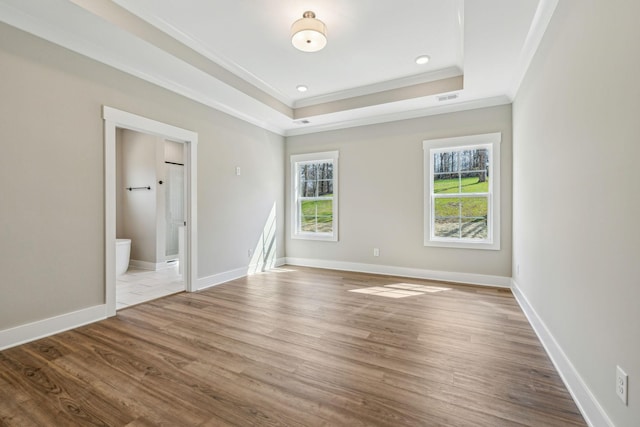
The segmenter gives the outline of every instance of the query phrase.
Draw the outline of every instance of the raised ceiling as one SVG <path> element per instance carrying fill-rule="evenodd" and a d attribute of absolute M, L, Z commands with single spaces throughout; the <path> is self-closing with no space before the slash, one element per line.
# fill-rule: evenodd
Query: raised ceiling
<path fill-rule="evenodd" d="M 491 0 L 475 1 L 453 0 L 347 0 L 180 0 L 0 0 L 0 20 L 193 99 L 283 135 L 292 135 L 507 103 L 511 102 L 555 7 L 558 0 Z M 300 52 L 290 44 L 289 26 L 307 10 L 312 10 L 328 27 L 328 45 L 317 53 Z M 431 59 L 426 65 L 417 65 L 414 58 L 428 54 Z M 295 89 L 303 84 L 310 89 L 302 94 Z"/>

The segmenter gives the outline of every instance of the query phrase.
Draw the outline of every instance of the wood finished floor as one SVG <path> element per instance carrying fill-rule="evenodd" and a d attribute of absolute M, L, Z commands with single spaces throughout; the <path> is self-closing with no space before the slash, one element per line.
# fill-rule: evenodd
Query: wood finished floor
<path fill-rule="evenodd" d="M 182 293 L 119 311 L 116 317 L 0 352 L 0 426 L 255 426 L 582 426 L 586 425 L 509 290 L 434 283 L 429 281 L 284 266 L 277 270 L 240 279 L 195 294 Z M 348 290 L 396 283 L 444 286 L 451 290 L 399 298 L 352 292 Z"/>

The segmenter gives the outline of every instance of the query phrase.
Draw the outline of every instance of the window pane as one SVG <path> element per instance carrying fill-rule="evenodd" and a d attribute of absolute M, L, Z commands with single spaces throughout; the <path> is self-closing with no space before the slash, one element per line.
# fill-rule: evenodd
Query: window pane
<path fill-rule="evenodd" d="M 308 163 L 302 163 L 304 164 L 299 164 L 298 168 L 299 172 L 299 178 L 297 178 L 301 181 L 306 180 L 315 180 L 317 166 L 316 164 Z"/>
<path fill-rule="evenodd" d="M 486 239 L 488 235 L 488 224 L 487 220 L 488 216 L 488 197 L 474 197 L 472 198 L 463 198 L 461 201 L 461 220 L 462 224 L 461 229 L 461 238 Z"/>
<path fill-rule="evenodd" d="M 435 198 L 435 214 L 436 218 L 449 217 L 453 216 L 458 217 L 460 213 L 460 203 L 461 199 L 456 197 L 451 198 Z"/>
<path fill-rule="evenodd" d="M 487 173 L 484 171 L 479 172 L 477 171 L 472 171 L 468 172 L 461 172 L 461 193 L 487 193 L 489 190 L 489 182 Z"/>
<path fill-rule="evenodd" d="M 488 234 L 487 218 L 479 219 L 468 219 L 462 218 L 461 227 L 461 238 L 470 239 L 487 239 Z"/>
<path fill-rule="evenodd" d="M 485 148 L 480 148 L 461 152 L 461 168 L 463 180 L 462 187 L 462 192 L 488 192 L 489 188 L 488 165 L 489 167 L 489 151 Z"/>
<path fill-rule="evenodd" d="M 327 162 L 323 162 L 318 165 L 319 170 L 319 174 L 318 179 L 333 179 L 333 164 L 332 160 Z"/>
<path fill-rule="evenodd" d="M 479 150 L 464 150 L 459 152 L 460 164 L 460 171 L 470 171 L 476 169 L 474 166 L 474 154 Z"/>
<path fill-rule="evenodd" d="M 460 214 L 461 198 L 438 198 L 433 201 L 435 202 L 434 209 L 434 233 L 436 237 L 449 237 L 458 238 L 460 234 Z"/>
<path fill-rule="evenodd" d="M 457 173 L 455 174 L 444 173 L 439 175 L 434 175 L 433 189 L 434 193 L 458 193 L 460 189 L 460 180 Z"/>
<path fill-rule="evenodd" d="M 459 217 L 453 218 L 435 218 L 434 231 L 435 237 L 444 238 L 459 238 L 460 234 L 460 226 Z"/>
<path fill-rule="evenodd" d="M 474 149 L 464 150 L 460 152 L 460 171 L 473 171 L 486 170 L 488 166 L 489 158 L 489 152 L 487 148 L 476 148 Z"/>
<path fill-rule="evenodd" d="M 325 232 L 330 233 L 333 229 L 333 200 L 322 200 L 318 201 L 310 200 L 305 201 L 301 201 L 300 218 L 300 230 L 304 232 Z"/>
<path fill-rule="evenodd" d="M 486 218 L 488 211 L 488 197 L 470 197 L 468 198 L 461 198 L 461 216 L 468 218 Z"/>
<path fill-rule="evenodd" d="M 488 235 L 488 197 L 458 198 L 453 198 L 438 198 L 434 199 L 434 237 L 447 238 L 486 239 Z"/>
<path fill-rule="evenodd" d="M 318 190 L 318 196 L 321 197 L 328 197 L 332 196 L 333 192 L 333 180 L 329 179 L 321 179 L 323 180 L 318 180 L 317 184 Z"/>
<path fill-rule="evenodd" d="M 433 178 L 434 182 L 433 188 L 434 193 L 455 193 L 459 192 L 459 153 L 454 151 L 450 152 L 439 152 L 433 154 L 434 174 Z"/>
<path fill-rule="evenodd" d="M 301 164 L 298 169 L 299 173 L 298 178 L 299 186 L 298 184 L 299 197 L 316 197 L 317 185 L 316 179 L 317 171 L 317 164 Z"/>
<path fill-rule="evenodd" d="M 301 164 L 299 167 L 298 184 L 298 192 L 300 197 L 325 197 L 333 194 L 333 161 L 323 161 L 325 162 Z"/>
<path fill-rule="evenodd" d="M 300 181 L 299 188 L 299 196 L 302 197 L 316 197 L 317 183 L 314 179 L 313 181 Z"/>

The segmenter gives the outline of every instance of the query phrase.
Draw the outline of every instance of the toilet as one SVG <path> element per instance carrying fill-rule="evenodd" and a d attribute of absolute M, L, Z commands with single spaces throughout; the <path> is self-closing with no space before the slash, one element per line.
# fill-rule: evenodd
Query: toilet
<path fill-rule="evenodd" d="M 131 244 L 131 239 L 116 239 L 116 276 L 119 276 L 123 274 L 127 271 L 129 265 Z"/>

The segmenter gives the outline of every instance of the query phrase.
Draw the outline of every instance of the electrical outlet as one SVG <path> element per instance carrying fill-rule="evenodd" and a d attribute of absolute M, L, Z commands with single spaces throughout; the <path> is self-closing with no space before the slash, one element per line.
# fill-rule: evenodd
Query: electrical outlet
<path fill-rule="evenodd" d="M 627 405 L 628 403 L 627 393 L 628 387 L 628 376 L 619 365 L 616 368 L 616 392 L 624 404 Z"/>
<path fill-rule="evenodd" d="M 252 250 L 250 249 L 248 249 L 248 258 L 251 258 L 252 254 Z"/>
<path fill-rule="evenodd" d="M 519 277 L 520 273 L 520 266 L 518 263 L 516 266 L 516 273 Z"/>
<path fill-rule="evenodd" d="M 379 248 L 374 248 L 373 251 L 373 256 L 376 257 L 380 256 L 380 253 Z"/>

